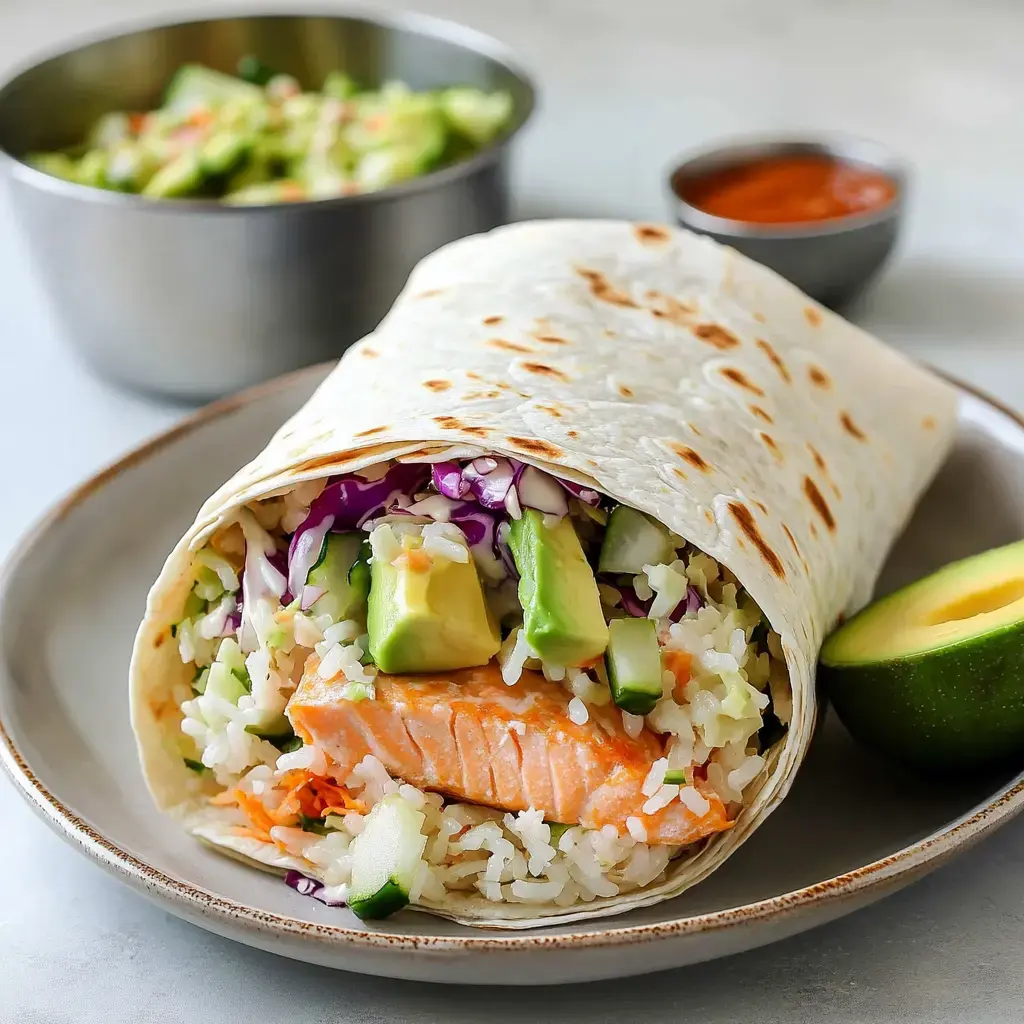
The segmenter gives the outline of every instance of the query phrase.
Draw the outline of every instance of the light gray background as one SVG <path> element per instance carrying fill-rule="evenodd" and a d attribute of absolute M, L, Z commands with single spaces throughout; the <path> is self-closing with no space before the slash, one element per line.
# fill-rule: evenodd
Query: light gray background
<path fill-rule="evenodd" d="M 511 43 L 540 77 L 544 103 L 518 154 L 516 183 L 519 215 L 663 216 L 661 172 L 676 152 L 714 135 L 779 128 L 840 129 L 872 136 L 904 153 L 918 171 L 907 234 L 898 262 L 854 317 L 892 342 L 1024 408 L 1024 60 L 1024 5 L 1014 0 L 613 0 L 418 0 L 418 9 L 465 21 Z M 1013 823 L 960 860 L 881 904 L 805 936 L 725 961 L 646 978 L 549 990 L 488 992 L 362 978 L 305 966 L 236 945 L 179 922 L 121 887 L 52 836 L 0 778 L 0 1022 L 254 1021 L 437 1022 L 518 1021 L 661 1022 L 1012 1022 L 1024 1019 L 1024 819 Z M 0 555 L 59 494 L 139 440 L 175 421 L 184 411 L 123 395 L 90 377 L 63 346 L 0 199 L 0 464 L 6 485 L 0 494 Z M 82 30 L 187 8 L 158 0 L 0 0 L 0 71 Z M 303 6 L 279 0 L 277 9 Z"/>

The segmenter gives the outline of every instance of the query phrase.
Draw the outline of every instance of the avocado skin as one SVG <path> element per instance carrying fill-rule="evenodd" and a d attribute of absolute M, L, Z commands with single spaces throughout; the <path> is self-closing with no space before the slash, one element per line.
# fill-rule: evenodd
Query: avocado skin
<path fill-rule="evenodd" d="M 930 774 L 950 774 L 964 769 L 977 770 L 1024 757 L 1024 622 L 1015 622 L 997 631 L 963 640 L 951 646 L 905 658 L 873 663 L 833 665 L 819 663 L 819 680 L 846 728 L 857 740 L 901 762 Z"/>

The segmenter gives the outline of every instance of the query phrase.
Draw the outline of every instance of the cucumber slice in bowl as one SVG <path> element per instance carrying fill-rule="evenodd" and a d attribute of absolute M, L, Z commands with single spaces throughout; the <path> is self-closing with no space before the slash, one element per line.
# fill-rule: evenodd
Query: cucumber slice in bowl
<path fill-rule="evenodd" d="M 611 692 L 614 703 L 623 710 L 633 715 L 648 715 L 663 695 L 661 655 L 654 621 L 644 618 L 612 619 L 609 625 L 609 640 L 606 661 Z"/>
<path fill-rule="evenodd" d="M 364 920 L 384 918 L 406 906 L 423 860 L 426 838 L 422 832 L 426 817 L 398 794 L 391 794 L 379 802 L 368 815 L 363 830 L 351 844 L 352 874 L 348 892 L 348 906 L 357 917 Z"/>

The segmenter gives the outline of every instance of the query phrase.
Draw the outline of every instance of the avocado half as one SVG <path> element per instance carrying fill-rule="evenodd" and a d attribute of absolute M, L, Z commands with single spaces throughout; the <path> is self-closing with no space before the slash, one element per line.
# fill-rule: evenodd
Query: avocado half
<path fill-rule="evenodd" d="M 855 738 L 899 760 L 927 771 L 944 773 L 1007 761 L 1024 753 L 1024 545 L 1022 541 L 956 562 L 866 607 L 827 639 L 820 654 L 819 679 L 840 717 Z"/>

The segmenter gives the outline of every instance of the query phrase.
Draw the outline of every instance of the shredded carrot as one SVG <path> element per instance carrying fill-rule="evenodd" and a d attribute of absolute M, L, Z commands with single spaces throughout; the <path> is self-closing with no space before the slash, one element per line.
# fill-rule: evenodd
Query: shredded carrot
<path fill-rule="evenodd" d="M 147 125 L 148 117 L 146 113 L 135 112 L 128 115 L 128 123 L 130 132 L 134 135 L 139 135 Z"/>
<path fill-rule="evenodd" d="M 685 703 L 686 699 L 683 689 L 691 677 L 691 671 L 692 661 L 691 657 L 687 652 L 675 650 L 663 651 L 663 662 L 666 668 L 674 674 L 676 681 L 672 694 L 678 702 Z"/>
<path fill-rule="evenodd" d="M 188 118 L 188 123 L 196 127 L 207 127 L 213 120 L 213 115 L 211 111 L 204 107 L 200 107 L 193 111 Z"/>

